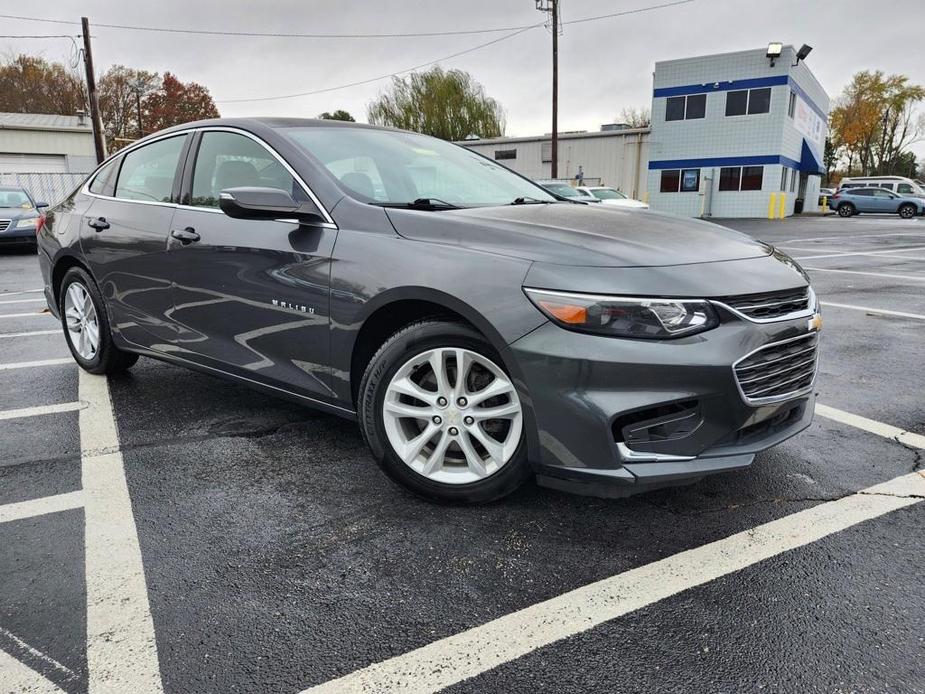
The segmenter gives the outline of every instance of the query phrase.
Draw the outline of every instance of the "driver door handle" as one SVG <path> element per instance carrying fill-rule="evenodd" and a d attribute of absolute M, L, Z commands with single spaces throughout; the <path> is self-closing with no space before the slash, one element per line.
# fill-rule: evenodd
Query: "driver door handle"
<path fill-rule="evenodd" d="M 98 217 L 100 218 L 92 219 L 88 220 L 88 225 L 92 228 L 99 232 L 110 228 L 110 225 L 104 217 Z"/>
<path fill-rule="evenodd" d="M 173 229 L 171 232 L 171 236 L 175 239 L 179 240 L 185 246 L 200 240 L 200 236 L 193 227 L 187 227 L 184 229 Z"/>

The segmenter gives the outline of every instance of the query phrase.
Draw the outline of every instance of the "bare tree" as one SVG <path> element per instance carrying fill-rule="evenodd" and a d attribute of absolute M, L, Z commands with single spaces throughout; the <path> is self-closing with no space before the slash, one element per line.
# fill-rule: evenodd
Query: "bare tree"
<path fill-rule="evenodd" d="M 646 128 L 651 126 L 651 113 L 649 108 L 643 107 L 639 108 L 631 107 L 624 107 L 616 118 L 616 122 L 626 124 L 634 128 Z"/>

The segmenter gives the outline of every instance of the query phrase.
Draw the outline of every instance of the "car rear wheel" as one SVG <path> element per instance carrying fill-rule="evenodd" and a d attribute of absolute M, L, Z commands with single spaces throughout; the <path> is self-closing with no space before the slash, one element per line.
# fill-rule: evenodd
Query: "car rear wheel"
<path fill-rule="evenodd" d="M 393 335 L 369 362 L 360 389 L 359 415 L 362 432 L 377 462 L 391 478 L 420 496 L 443 502 L 480 503 L 495 500 L 515 490 L 531 474 L 525 451 L 523 409 L 516 389 L 490 344 L 468 325 L 441 320 L 427 320 L 412 324 Z"/>
<path fill-rule="evenodd" d="M 78 267 L 72 267 L 65 275 L 61 284 L 59 303 L 62 325 L 68 346 L 75 360 L 86 371 L 96 374 L 108 374 L 121 372 L 131 367 L 138 360 L 138 355 L 120 350 L 114 345 L 104 305 L 95 283 L 86 271 Z"/>
<path fill-rule="evenodd" d="M 851 203 L 842 203 L 838 208 L 838 212 L 839 216 L 844 217 L 849 217 L 855 214 L 855 206 Z"/>
<path fill-rule="evenodd" d="M 910 203 L 907 203 L 900 206 L 898 210 L 899 215 L 904 219 L 911 219 L 916 215 L 917 211 L 916 206 Z"/>

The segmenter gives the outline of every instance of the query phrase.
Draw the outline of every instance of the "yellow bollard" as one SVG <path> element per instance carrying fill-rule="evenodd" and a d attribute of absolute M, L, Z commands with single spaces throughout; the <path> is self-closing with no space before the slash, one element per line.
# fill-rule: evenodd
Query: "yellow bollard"
<path fill-rule="evenodd" d="M 829 210 L 828 203 L 828 198 L 827 196 L 823 196 L 822 201 L 821 211 L 823 215 L 824 215 L 828 214 Z"/>
<path fill-rule="evenodd" d="M 776 199 L 776 193 L 771 193 L 770 195 L 768 209 L 768 219 L 775 219 Z"/>
<path fill-rule="evenodd" d="M 786 194 L 782 192 L 780 195 L 779 217 L 782 221 L 785 217 L 786 207 Z"/>
<path fill-rule="evenodd" d="M 649 203 L 649 193 L 650 192 L 646 191 L 643 196 L 643 200 L 641 200 L 647 204 Z"/>

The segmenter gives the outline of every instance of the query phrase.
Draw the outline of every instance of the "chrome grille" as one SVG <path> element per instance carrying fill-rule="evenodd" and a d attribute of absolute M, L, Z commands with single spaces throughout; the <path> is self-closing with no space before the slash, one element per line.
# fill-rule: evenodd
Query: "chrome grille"
<path fill-rule="evenodd" d="M 721 303 L 753 320 L 774 320 L 790 314 L 808 310 L 810 306 L 811 299 L 809 286 L 799 289 L 743 295 L 732 297 L 727 297 L 716 299 Z"/>
<path fill-rule="evenodd" d="M 769 344 L 753 352 L 737 362 L 734 366 L 736 379 L 743 396 L 747 402 L 757 404 L 782 400 L 799 395 L 811 389 L 816 374 L 818 345 L 818 332 L 813 332 L 806 335 L 779 342 Z"/>
<path fill-rule="evenodd" d="M 0 219 L 0 231 L 4 231 L 10 226 L 11 222 L 11 220 L 7 219 Z"/>

